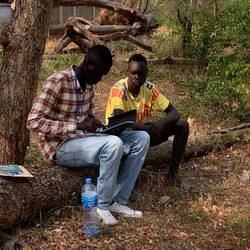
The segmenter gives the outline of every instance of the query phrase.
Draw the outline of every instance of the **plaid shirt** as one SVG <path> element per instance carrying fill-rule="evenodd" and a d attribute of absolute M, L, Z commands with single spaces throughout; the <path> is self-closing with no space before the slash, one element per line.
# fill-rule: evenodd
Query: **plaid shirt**
<path fill-rule="evenodd" d="M 93 86 L 87 85 L 85 92 L 82 89 L 75 75 L 72 65 L 69 69 L 54 74 L 47 79 L 41 92 L 34 103 L 29 114 L 27 122 L 27 126 L 29 129 L 39 133 L 39 146 L 45 158 L 52 160 L 53 156 L 60 145 L 67 140 L 81 137 L 85 137 L 84 133 L 77 133 L 77 110 L 79 110 L 80 120 L 83 121 L 90 115 L 95 115 L 94 102 L 94 90 Z"/>

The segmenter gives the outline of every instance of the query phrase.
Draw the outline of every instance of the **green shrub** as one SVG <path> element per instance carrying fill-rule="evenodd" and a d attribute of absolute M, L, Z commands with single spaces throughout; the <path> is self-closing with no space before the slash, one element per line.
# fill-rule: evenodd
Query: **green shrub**
<path fill-rule="evenodd" d="M 249 39 L 250 35 L 250 2 L 247 0 L 238 0 L 231 4 L 216 17 L 210 17 L 209 20 L 201 19 L 197 22 L 189 49 L 189 55 L 199 60 L 206 65 L 206 75 L 205 79 L 196 82 L 192 81 L 184 83 L 191 89 L 191 98 L 196 102 L 211 108 L 214 111 L 223 119 L 232 116 L 244 121 L 250 119 L 249 102 L 249 98 L 248 94 L 249 90 L 250 62 L 250 43 Z"/>

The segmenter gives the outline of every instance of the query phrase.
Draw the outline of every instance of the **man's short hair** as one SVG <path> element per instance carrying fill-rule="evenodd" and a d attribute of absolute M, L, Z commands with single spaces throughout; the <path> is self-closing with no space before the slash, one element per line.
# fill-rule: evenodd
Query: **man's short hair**
<path fill-rule="evenodd" d="M 102 61 L 110 68 L 111 68 L 113 63 L 112 60 L 112 56 L 110 51 L 106 46 L 102 45 L 96 45 L 88 49 L 87 54 L 86 52 L 85 60 L 89 60 L 94 57 L 96 57 Z"/>
<path fill-rule="evenodd" d="M 128 63 L 130 63 L 132 61 L 140 62 L 144 62 L 147 67 L 147 61 L 145 57 L 141 54 L 133 54 L 129 59 Z"/>

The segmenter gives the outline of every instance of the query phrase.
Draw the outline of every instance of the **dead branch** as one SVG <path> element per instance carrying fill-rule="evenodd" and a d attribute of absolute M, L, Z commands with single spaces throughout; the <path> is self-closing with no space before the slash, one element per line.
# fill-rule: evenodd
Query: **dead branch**
<path fill-rule="evenodd" d="M 115 41 L 123 39 L 127 36 L 126 32 L 117 32 L 115 33 L 109 34 L 98 36 L 99 39 L 104 41 L 107 42 L 111 41 Z"/>
<path fill-rule="evenodd" d="M 105 35 L 114 33 L 119 32 L 129 32 L 132 28 L 131 26 L 115 25 L 88 25 L 90 26 L 85 26 L 86 30 L 87 28 L 91 33 L 99 35 Z"/>
<path fill-rule="evenodd" d="M 62 50 L 69 44 L 69 39 L 74 43 L 78 45 L 81 51 L 86 51 L 85 50 L 93 45 L 98 44 L 102 44 L 106 42 L 114 41 L 123 39 L 128 41 L 148 51 L 152 52 L 153 48 L 149 45 L 145 44 L 144 42 L 139 39 L 139 37 L 147 32 L 143 24 L 136 22 L 131 26 L 113 25 L 104 25 L 104 26 L 96 24 L 90 24 L 92 23 L 85 24 L 81 18 L 72 18 L 72 17 L 67 20 L 65 29 L 65 33 L 61 42 L 54 50 L 52 53 L 57 53 Z M 67 37 L 70 39 L 65 38 Z"/>
<path fill-rule="evenodd" d="M 139 21 L 144 22 L 145 18 L 143 14 L 131 8 L 125 6 L 118 2 L 113 2 L 106 0 L 59 0 L 54 2 L 54 6 L 93 6 L 110 10 L 118 13 L 122 15 L 128 19 L 131 24 L 135 21 Z"/>
<path fill-rule="evenodd" d="M 68 19 L 66 23 L 66 28 L 68 33 L 66 34 L 69 34 L 69 30 L 70 30 L 72 35 L 74 33 L 73 31 L 74 29 L 76 33 L 80 33 L 81 34 L 88 40 L 92 41 L 94 45 L 96 44 L 100 44 L 104 43 L 100 40 L 94 35 L 86 29 L 84 25 L 82 25 L 82 23 L 77 19 L 72 17 Z"/>
<path fill-rule="evenodd" d="M 54 1 L 54 6 L 94 6 L 104 8 L 103 13 L 108 11 L 109 16 L 111 11 L 117 18 L 122 17 L 123 21 L 125 18 L 125 25 L 114 25 L 114 21 L 112 25 L 101 25 L 97 23 L 91 22 L 85 19 L 80 17 L 74 18 L 70 17 L 66 22 L 65 29 L 65 33 L 62 40 L 62 44 L 57 46 L 53 52 L 53 53 L 61 51 L 67 46 L 68 38 L 66 41 L 64 36 L 67 36 L 76 44 L 80 47 L 81 51 L 84 51 L 91 46 L 97 44 L 102 44 L 108 41 L 123 39 L 128 41 L 148 51 L 153 51 L 152 47 L 144 42 L 140 40 L 140 36 L 148 34 L 158 27 L 156 20 L 152 15 L 145 15 L 138 11 L 132 8 L 126 6 L 122 4 L 115 2 L 98 0 L 94 1 L 88 1 L 84 0 L 80 1 L 66 0 L 59 1 Z M 148 4 L 148 2 L 143 1 L 144 7 L 145 9 Z M 142 7 L 142 3 L 140 3 L 141 8 Z"/>
<path fill-rule="evenodd" d="M 53 53 L 60 53 L 58 52 L 62 51 L 62 49 L 66 47 L 71 43 L 72 39 L 68 37 L 63 38 L 65 39 L 61 39 L 60 43 L 55 47 Z"/>
<path fill-rule="evenodd" d="M 148 62 L 154 65 L 163 64 L 176 64 L 174 65 L 183 64 L 181 65 L 186 64 L 190 64 L 188 65 L 192 64 L 193 65 L 198 63 L 197 60 L 185 58 L 180 58 L 172 57 L 168 56 L 170 57 L 156 58 L 151 58 L 147 59 Z"/>
<path fill-rule="evenodd" d="M 150 52 L 153 52 L 153 48 L 151 46 L 144 43 L 142 41 L 135 37 L 129 34 L 128 35 L 124 37 L 124 39 L 138 46 L 139 47 L 144 48 L 142 49 L 146 50 Z"/>

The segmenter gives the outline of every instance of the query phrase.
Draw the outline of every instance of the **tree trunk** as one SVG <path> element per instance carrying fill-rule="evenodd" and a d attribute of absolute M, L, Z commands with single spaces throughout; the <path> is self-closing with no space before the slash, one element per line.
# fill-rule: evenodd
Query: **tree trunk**
<path fill-rule="evenodd" d="M 213 150 L 221 149 L 224 147 L 229 147 L 235 143 L 248 137 L 250 133 L 250 123 L 246 123 L 239 126 L 233 127 L 232 128 L 213 132 L 209 135 L 202 135 L 195 137 L 189 138 L 188 142 L 184 156 L 184 160 L 188 160 L 194 157 L 201 156 Z M 170 160 L 172 149 L 172 141 L 168 141 L 157 146 L 150 148 L 148 154 L 146 161 L 147 164 L 152 165 L 166 161 Z"/>
<path fill-rule="evenodd" d="M 25 166 L 35 178 L 26 178 L 0 177 L 0 187 L 5 187 L 0 189 L 0 232 L 8 230 L 25 221 L 50 209 L 70 203 L 75 204 L 80 204 L 80 190 L 85 178 L 90 176 L 95 179 L 98 175 L 98 168 L 94 167 L 75 169 L 69 169 L 65 167 L 56 167 L 49 164 L 42 166 Z M 249 137 L 250 131 L 250 124 L 244 124 L 244 125 L 227 130 L 215 132 L 213 134 L 200 136 L 189 139 L 184 159 L 188 159 L 194 156 L 200 156 L 210 151 L 230 146 L 240 140 Z M 172 150 L 171 147 L 171 142 L 167 142 L 158 146 L 150 148 L 149 153 L 146 159 L 145 165 L 155 165 L 170 160 Z"/>
<path fill-rule="evenodd" d="M 49 25 L 50 10 L 52 6 L 52 1 L 47 0 L 41 1 L 37 0 L 31 1 L 25 0 L 21 0 L 16 2 L 16 7 L 14 15 L 14 19 L 11 25 L 5 27 L 0 36 L 0 43 L 2 44 L 4 52 L 0 70 L 1 87 L 0 106 L 0 164 L 14 163 L 23 164 L 24 159 L 27 147 L 29 143 L 29 133 L 26 127 L 26 120 L 34 97 L 36 93 L 38 82 L 38 75 L 45 46 L 46 37 Z"/>

